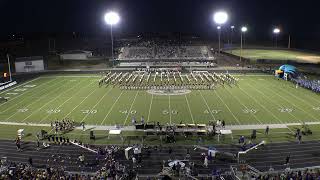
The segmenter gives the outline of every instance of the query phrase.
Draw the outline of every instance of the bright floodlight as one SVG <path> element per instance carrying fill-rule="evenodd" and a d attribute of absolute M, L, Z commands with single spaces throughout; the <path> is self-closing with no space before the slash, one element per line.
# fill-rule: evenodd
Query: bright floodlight
<path fill-rule="evenodd" d="M 215 13 L 213 18 L 214 18 L 215 23 L 218 24 L 222 25 L 223 24 L 227 22 L 228 18 L 228 14 L 225 12 L 222 11 Z"/>
<path fill-rule="evenodd" d="M 231 29 L 234 29 L 235 27 L 236 26 L 231 26 Z"/>
<path fill-rule="evenodd" d="M 280 29 L 279 28 L 275 28 L 273 31 L 274 34 L 279 34 L 280 33 Z"/>
<path fill-rule="evenodd" d="M 110 12 L 106 13 L 104 17 L 107 24 L 112 25 L 117 24 L 120 20 L 120 19 L 119 15 L 115 12 Z"/>
<path fill-rule="evenodd" d="M 217 29 L 220 30 L 221 28 L 221 26 L 217 26 Z"/>
<path fill-rule="evenodd" d="M 245 33 L 246 31 L 247 33 L 247 26 L 246 28 L 245 26 L 241 28 L 241 32 Z"/>

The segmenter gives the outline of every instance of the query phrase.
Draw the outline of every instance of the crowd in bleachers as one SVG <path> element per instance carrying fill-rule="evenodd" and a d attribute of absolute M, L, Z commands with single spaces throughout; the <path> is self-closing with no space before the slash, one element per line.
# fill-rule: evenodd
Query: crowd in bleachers
<path fill-rule="evenodd" d="M 177 43 L 173 41 L 155 41 L 149 40 L 151 41 L 143 41 L 137 42 L 133 44 L 129 44 L 121 48 L 120 53 L 118 58 L 121 59 L 164 59 L 185 58 L 207 58 L 211 57 L 209 50 L 206 46 L 196 46 L 185 43 Z"/>
<path fill-rule="evenodd" d="M 300 77 L 298 78 L 292 79 L 292 81 L 298 85 L 298 86 L 306 88 L 311 90 L 317 93 L 320 93 L 320 80 L 313 80 L 305 78 Z"/>
<path fill-rule="evenodd" d="M 45 169 L 41 169 L 32 167 L 30 164 L 18 163 L 19 164 L 15 163 L 11 162 L 13 163 L 2 163 L 1 166 L 0 174 L 0 179 L 5 179 L 3 180 L 10 179 L 58 179 L 62 180 L 69 179 L 84 179 L 88 178 L 84 176 L 80 176 L 79 174 L 69 174 L 65 172 L 63 168 L 55 168 L 49 167 Z"/>
<path fill-rule="evenodd" d="M 320 173 L 319 169 L 313 169 L 315 170 L 310 169 L 294 171 L 290 171 L 290 169 L 286 169 L 285 171 L 277 173 L 273 173 L 271 169 L 271 172 L 264 175 L 259 175 L 256 177 L 252 176 L 252 178 L 250 179 L 257 180 L 286 180 L 297 179 L 309 180 L 313 180 L 320 179 Z"/>
<path fill-rule="evenodd" d="M 97 165 L 99 164 L 99 170 L 94 173 L 86 173 L 84 176 L 83 173 L 77 172 L 68 172 L 65 170 L 63 165 L 49 165 L 49 163 L 54 161 L 60 162 L 69 161 L 75 161 L 67 157 L 62 156 L 54 155 L 48 159 L 48 164 L 44 167 L 39 167 L 34 165 L 30 156 L 27 163 L 21 163 L 9 162 L 5 159 L 2 159 L 0 165 L 0 180 L 15 179 L 58 179 L 62 180 L 71 179 L 83 180 L 96 179 L 131 179 L 136 176 L 136 173 L 129 168 L 127 164 L 125 165 L 119 163 L 120 153 L 123 153 L 118 146 L 107 146 L 104 148 L 98 148 L 96 157 Z M 85 155 L 81 154 L 78 159 L 79 166 L 90 166 L 88 165 L 93 162 L 87 162 Z"/>

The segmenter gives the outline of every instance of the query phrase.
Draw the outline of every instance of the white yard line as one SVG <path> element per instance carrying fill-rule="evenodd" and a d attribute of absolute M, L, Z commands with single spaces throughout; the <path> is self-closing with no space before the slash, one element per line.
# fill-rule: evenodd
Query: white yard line
<path fill-rule="evenodd" d="M 0 92 L 0 94 L 2 94 L 8 91 L 13 90 L 19 87 L 27 84 L 34 81 L 40 79 L 38 78 L 40 77 L 36 78 L 32 80 L 28 81 L 16 86 L 14 86 L 5 90 Z"/>
<path fill-rule="evenodd" d="M 170 95 L 169 96 L 169 100 L 168 98 L 169 102 L 169 113 L 170 125 L 172 124 L 172 117 L 171 112 L 172 114 L 171 108 Z"/>
<path fill-rule="evenodd" d="M 36 112 L 38 112 L 48 104 L 54 101 L 59 98 L 61 94 L 65 93 L 75 88 L 77 86 L 71 86 L 71 87 L 67 89 L 67 90 L 60 93 L 59 94 L 59 95 L 54 98 L 43 105 L 38 109 L 35 111 L 34 111 L 28 116 L 21 121 L 23 122 L 30 117 Z M 60 88 L 62 87 L 58 87 L 58 89 Z M 41 121 L 40 122 L 41 124 Z"/>
<path fill-rule="evenodd" d="M 147 122 L 148 124 L 150 117 L 151 109 L 153 101 L 153 96 L 154 96 L 152 93 L 151 102 L 150 103 L 148 115 Z"/>
<path fill-rule="evenodd" d="M 278 119 L 278 120 L 282 125 L 283 123 L 279 117 L 275 116 L 275 114 L 267 108 L 254 98 L 253 98 L 249 95 L 243 90 L 242 90 L 240 86 L 238 88 L 249 97 L 255 101 L 257 103 L 264 109 L 268 112 L 276 119 Z"/>
<path fill-rule="evenodd" d="M 311 117 L 317 121 L 318 121 L 318 119 L 309 113 L 305 111 L 305 110 L 300 108 L 296 105 L 294 103 L 290 102 L 285 98 L 284 98 L 275 91 L 274 91 L 267 86 L 265 88 L 269 89 L 270 92 L 272 92 L 285 101 L 289 104 L 291 104 L 296 107 L 296 108 L 301 110 L 307 115 Z M 298 120 L 301 122 L 303 121 Z"/>
<path fill-rule="evenodd" d="M 206 105 L 208 109 L 208 110 L 213 118 L 214 122 L 216 119 L 213 114 L 207 102 L 203 96 L 200 90 L 197 91 L 199 91 L 202 98 Z"/>
<path fill-rule="evenodd" d="M 232 94 L 228 89 L 228 88 L 229 87 L 225 88 L 228 93 L 233 97 L 244 107 L 246 107 L 244 108 L 248 110 L 249 108 L 241 102 L 241 100 Z M 257 117 L 254 113 L 250 113 L 250 115 L 252 115 L 261 125 L 262 123 Z"/>
<path fill-rule="evenodd" d="M 89 76 L 78 76 L 74 75 L 70 76 L 72 75 L 68 76 L 56 75 L 54 76 L 50 76 L 38 77 L 41 78 L 46 78 L 57 77 L 72 78 L 85 78 L 98 77 L 102 77 L 100 76 L 95 76 L 97 75 Z"/>
<path fill-rule="evenodd" d="M 185 97 L 188 107 L 191 118 L 193 122 L 193 124 L 195 124 L 192 112 L 191 111 L 191 110 L 186 94 Z"/>
<path fill-rule="evenodd" d="M 277 104 L 279 103 L 274 103 L 270 98 L 258 89 L 251 85 L 250 84 L 249 82 L 248 85 L 248 86 L 253 87 L 251 88 L 255 90 L 264 96 L 265 98 L 266 99 L 272 103 L 273 104 L 274 104 L 280 108 L 283 108 Z M 302 123 L 302 121 L 293 114 L 289 112 L 288 112 L 291 116 Z"/>
<path fill-rule="evenodd" d="M 26 99 L 24 99 L 18 102 L 19 103 L 14 104 L 11 106 L 10 106 L 4 110 L 5 111 L 0 112 L 0 114 L 5 112 L 22 103 L 23 102 L 25 101 L 22 101 Z M 54 78 L 53 80 L 49 81 L 39 85 L 39 86 L 36 87 L 30 90 L 34 90 L 38 88 L 39 87 L 41 87 L 41 85 L 47 84 L 52 81 L 55 80 Z M 8 101 L 7 102 L 11 101 L 16 98 L 20 96 L 25 94 L 26 93 L 31 91 L 27 91 L 27 92 L 20 94 L 20 95 L 13 98 Z M 38 95 L 39 94 L 35 94 L 30 97 L 32 98 Z M 42 90 L 44 90 L 48 88 L 48 87 L 46 88 L 45 88 L 39 91 L 42 92 Z M 56 85 L 54 84 L 53 84 L 49 86 L 50 87 Z M 0 108 L 2 104 L 3 105 L 2 103 L 0 106 Z"/>
<path fill-rule="evenodd" d="M 270 78 L 270 75 L 265 74 L 263 74 L 259 75 L 261 74 L 253 75 L 246 75 L 236 74 L 232 75 L 235 76 L 240 76 L 247 77 L 245 76 L 252 77 L 260 77 L 261 75 L 261 77 L 265 76 L 269 76 Z"/>
<path fill-rule="evenodd" d="M 41 98 L 38 98 L 38 99 L 29 104 L 25 107 L 22 108 L 26 108 L 41 100 Z M 5 119 L 8 120 L 12 117 L 16 115 L 18 112 L 17 110 L 16 112 L 7 118 Z M 54 84 L 42 90 L 46 90 L 51 87 L 55 85 L 57 84 L 55 84 Z M 55 91 L 59 89 L 61 87 L 58 87 L 53 90 L 54 91 Z M 58 83 L 56 83 L 58 84 L 62 82 L 64 81 L 62 81 Z M 52 91 L 50 92 L 49 93 L 49 94 L 53 92 Z M 40 97 L 42 97 L 41 95 Z"/>
<path fill-rule="evenodd" d="M 100 99 L 91 109 L 91 111 L 94 110 L 95 107 L 99 104 L 101 104 L 99 103 L 103 100 L 105 96 L 109 94 L 109 92 L 114 88 L 110 88 Z M 82 122 L 91 114 L 89 113 L 87 114 L 86 115 L 81 121 Z"/>
<path fill-rule="evenodd" d="M 301 123 L 287 123 L 285 124 L 272 124 L 252 125 L 228 125 L 227 124 L 226 129 L 235 130 L 242 130 L 261 129 L 265 129 L 267 125 L 268 127 L 269 125 L 270 129 L 282 129 L 289 128 L 289 126 L 300 126 L 303 124 Z M 6 122 L 0 121 L 0 125 L 4 125 L 23 126 L 28 126 L 45 127 L 49 127 L 52 125 L 48 124 L 28 123 L 26 122 L 22 123 L 14 122 Z M 114 126 L 103 126 L 89 125 L 89 124 L 86 126 L 88 129 L 92 128 L 96 130 L 107 130 L 114 129 Z M 121 129 L 125 130 L 130 131 L 135 131 L 135 127 L 133 126 L 126 126 Z M 320 122 L 305 122 L 306 125 L 320 125 Z M 75 129 L 82 129 L 82 127 L 78 127 Z M 289 131 L 293 133 L 293 131 L 289 129 Z M 284 133 L 282 132 L 276 132 L 279 133 Z"/>
<path fill-rule="evenodd" d="M 75 92 L 70 98 L 69 96 L 67 100 L 66 100 L 57 107 L 54 109 L 57 110 L 62 106 L 76 95 L 82 90 L 80 88 L 79 92 L 78 90 L 76 94 Z M 51 115 L 53 115 L 48 113 L 45 117 L 40 120 L 40 122 L 41 122 L 46 119 Z M 77 86 L 82 83 L 82 81 L 78 81 L 80 82 L 76 85 L 74 86 Z M 93 83 L 90 83 L 86 86 L 84 87 L 87 87 Z"/>
<path fill-rule="evenodd" d="M 284 98 L 275 91 L 272 90 L 268 87 L 264 87 L 268 89 L 282 99 L 288 103 L 293 105 L 294 106 L 298 109 L 302 110 L 305 114 L 311 117 L 317 121 L 319 120 L 311 114 L 307 112 L 303 109 L 299 108 L 298 106 L 291 102 L 290 102 L 285 98 Z"/>
<path fill-rule="evenodd" d="M 31 91 L 26 90 L 26 91 L 22 93 L 17 96 L 16 96 L 8 101 L 1 104 L 0 103 L 0 107 L 6 104 L 6 103 L 11 101 Z M 48 82 L 41 84 L 38 86 L 32 89 L 35 89 L 43 85 L 44 84 L 50 83 Z M 17 88 L 16 86 L 15 88 L 9 89 L 7 90 L 12 90 Z M 19 86 L 27 84 L 26 82 L 25 84 L 22 84 Z M 32 82 L 33 81 L 29 81 L 28 83 Z M 51 80 L 50 82 L 54 80 L 56 79 Z M 3 91 L 2 93 L 4 93 Z"/>
<path fill-rule="evenodd" d="M 299 97 L 298 97 L 294 94 L 290 92 L 290 90 L 284 92 L 287 93 L 288 93 L 293 97 L 301 101 L 305 104 L 312 108 L 315 107 L 311 105 L 303 99 Z M 312 117 L 317 120 L 319 120 L 313 116 Z M 303 110 L 306 114 L 307 112 Z M 281 88 L 279 89 L 283 91 Z M 295 105 L 294 103 L 293 105 Z"/>
<path fill-rule="evenodd" d="M 94 90 L 90 93 L 76 106 L 66 115 L 61 119 L 64 119 L 69 115 L 78 107 L 91 95 L 95 92 L 98 88 Z"/>
<path fill-rule="evenodd" d="M 139 91 L 137 91 L 137 93 L 135 95 L 133 102 L 132 102 L 128 113 L 127 114 L 125 121 L 123 125 L 125 126 L 125 125 L 130 114 L 133 106 L 134 104 Z"/>
<path fill-rule="evenodd" d="M 120 98 L 124 91 L 121 91 L 120 95 L 118 97 L 115 102 L 114 102 L 112 106 L 105 117 L 101 123 L 101 126 L 103 124 L 106 119 L 109 115 L 113 108 Z"/>
<path fill-rule="evenodd" d="M 235 119 L 238 123 L 240 125 L 241 124 L 239 120 L 230 109 L 228 106 L 218 94 L 216 91 L 214 91 L 217 96 L 220 100 L 225 106 L 229 111 L 231 114 Z"/>

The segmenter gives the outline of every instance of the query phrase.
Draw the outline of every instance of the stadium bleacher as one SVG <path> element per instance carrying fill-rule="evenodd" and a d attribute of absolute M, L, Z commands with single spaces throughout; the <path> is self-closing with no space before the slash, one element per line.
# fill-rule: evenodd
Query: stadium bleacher
<path fill-rule="evenodd" d="M 209 177 L 214 171 L 219 176 L 230 177 L 230 166 L 237 166 L 237 162 L 222 156 L 217 156 L 210 161 L 207 167 L 203 165 L 203 161 L 208 152 L 200 148 L 195 148 L 195 146 L 146 146 L 142 148 L 141 163 L 134 164 L 131 159 L 127 160 L 124 151 L 125 146 L 90 146 L 99 149 L 104 153 L 96 154 L 91 152 L 77 146 L 53 144 L 49 147 L 36 151 L 36 143 L 30 142 L 24 142 L 22 145 L 22 151 L 17 151 L 13 141 L 1 140 L 0 147 L 0 152 L 2 160 L 0 176 L 3 180 L 5 177 L 16 176 L 22 177 L 49 176 L 53 177 L 58 174 L 61 177 L 85 177 L 84 179 L 91 177 L 97 178 L 123 175 L 133 178 L 137 174 L 142 177 L 156 177 L 160 175 L 163 169 L 170 169 L 168 165 L 171 160 L 180 160 L 186 164 L 187 169 L 190 168 L 190 175 L 196 177 Z M 280 143 L 268 144 L 253 151 L 241 158 L 241 162 L 249 165 L 260 171 L 254 175 L 256 178 L 285 176 L 286 177 L 304 177 L 308 176 L 319 177 L 319 172 L 316 170 L 294 170 L 298 168 L 311 167 L 317 166 L 320 162 L 317 150 L 320 146 L 317 141 L 309 141 L 297 146 L 297 143 Z M 215 145 L 214 148 L 220 152 L 234 154 L 235 156 L 241 148 L 241 145 Z M 291 154 L 290 164 L 285 164 L 285 157 L 289 154 Z M 79 159 L 79 155 L 84 155 L 85 159 L 83 164 Z M 31 156 L 33 162 L 31 167 L 29 160 Z M 187 172 L 181 170 L 181 174 Z M 250 172 L 248 175 L 253 176 Z M 109 169 L 116 169 L 114 171 Z"/>
<path fill-rule="evenodd" d="M 211 59 L 214 57 L 210 51 L 207 46 L 202 46 L 186 44 L 181 44 L 177 45 L 177 44 L 171 42 L 151 41 L 142 41 L 142 42 L 122 47 L 120 51 L 119 55 L 117 59 L 120 60 L 128 60 L 133 59 L 131 60 L 142 59 Z"/>

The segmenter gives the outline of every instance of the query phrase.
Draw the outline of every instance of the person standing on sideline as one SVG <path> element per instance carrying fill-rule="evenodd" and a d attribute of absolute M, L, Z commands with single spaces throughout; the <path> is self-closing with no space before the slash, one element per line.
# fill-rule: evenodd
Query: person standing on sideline
<path fill-rule="evenodd" d="M 131 120 L 132 121 L 132 125 L 135 125 L 136 124 L 136 120 L 134 116 L 133 116 Z"/>
<path fill-rule="evenodd" d="M 84 132 L 85 130 L 85 124 L 86 123 L 82 122 L 82 128 Z"/>
<path fill-rule="evenodd" d="M 270 131 L 269 126 L 267 126 L 265 130 L 265 135 L 268 135 L 269 133 L 269 129 Z"/>
<path fill-rule="evenodd" d="M 225 122 L 226 121 L 222 120 L 222 128 L 225 128 Z"/>

